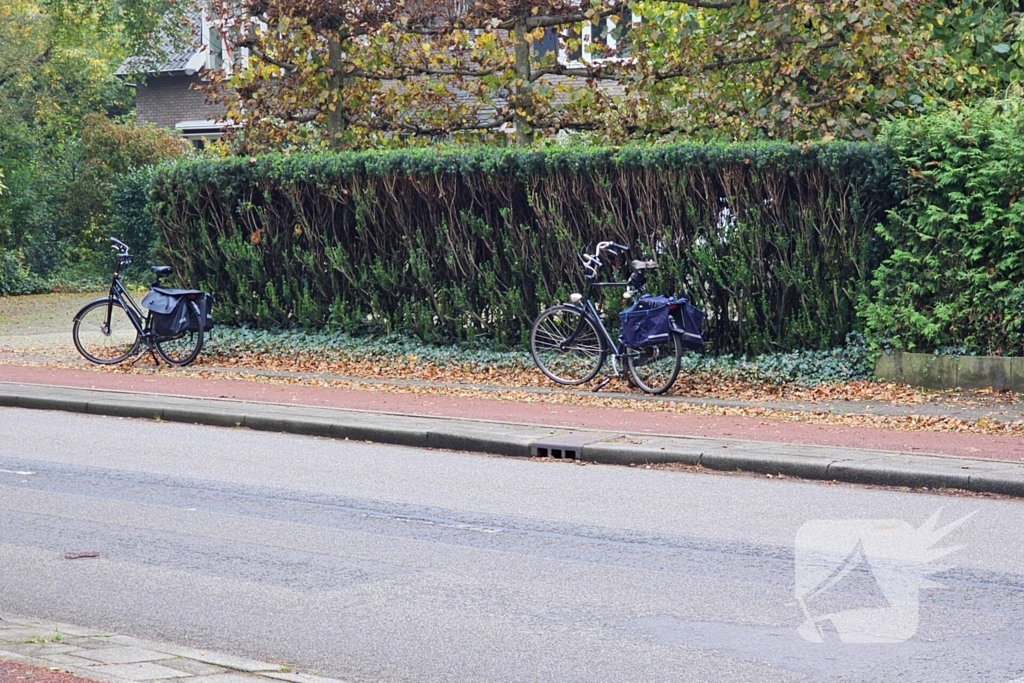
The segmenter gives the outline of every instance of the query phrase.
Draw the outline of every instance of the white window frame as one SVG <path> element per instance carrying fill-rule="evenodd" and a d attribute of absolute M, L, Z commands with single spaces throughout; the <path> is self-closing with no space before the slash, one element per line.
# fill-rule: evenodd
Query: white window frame
<path fill-rule="evenodd" d="M 571 68 L 580 68 L 592 65 L 606 63 L 625 62 L 629 61 L 631 57 L 611 56 L 594 56 L 591 51 L 593 27 L 593 23 L 589 21 L 583 21 L 581 29 L 581 47 L 579 60 L 570 59 L 568 50 L 564 46 L 565 33 L 559 36 L 558 59 L 559 64 Z M 608 23 L 608 29 L 605 41 L 606 46 L 612 50 L 617 50 L 617 41 L 613 34 L 618 22 L 616 20 L 619 15 L 610 15 L 604 18 Z M 641 21 L 641 15 L 635 12 L 631 12 L 631 23 L 635 25 Z"/>
<path fill-rule="evenodd" d="M 232 72 L 234 67 L 232 54 L 227 39 L 227 31 L 223 30 L 221 22 L 212 20 L 204 10 L 201 14 L 201 48 L 204 55 L 204 65 L 207 69 L 214 70 L 219 69 L 229 76 Z M 219 53 L 215 55 L 212 49 L 210 38 L 210 31 L 216 31 L 220 39 L 220 48 Z M 214 61 L 219 59 L 219 64 Z"/>

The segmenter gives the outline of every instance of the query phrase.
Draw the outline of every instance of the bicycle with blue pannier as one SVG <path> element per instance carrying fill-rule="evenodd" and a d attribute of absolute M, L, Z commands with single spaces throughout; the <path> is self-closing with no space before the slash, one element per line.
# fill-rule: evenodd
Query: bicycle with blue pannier
<path fill-rule="evenodd" d="M 657 267 L 655 260 L 632 260 L 632 274 L 625 282 L 599 281 L 603 254 L 618 255 L 626 253 L 629 247 L 609 241 L 598 242 L 594 254 L 579 254 L 586 275 L 583 293 L 572 293 L 570 302 L 553 306 L 543 311 L 533 324 L 530 335 L 530 350 L 536 364 L 547 377 L 562 385 L 581 385 L 593 380 L 610 357 L 613 372 L 603 379 L 593 390 L 598 391 L 614 378 L 628 374 L 633 384 L 648 394 L 663 394 L 670 389 L 678 376 L 684 349 L 702 350 L 705 345 L 702 329 L 704 314 L 685 298 L 644 294 L 647 272 Z M 625 287 L 624 297 L 636 301 L 620 313 L 621 330 L 617 341 L 604 324 L 592 297 L 597 290 L 605 287 Z"/>
<path fill-rule="evenodd" d="M 76 315 L 73 322 L 72 335 L 76 349 L 90 362 L 107 365 L 120 363 L 130 358 L 135 362 L 147 352 L 171 365 L 184 366 L 193 362 L 201 351 L 205 333 L 214 327 L 210 311 L 213 300 L 210 294 L 198 290 L 165 288 L 160 285 L 160 278 L 172 274 L 172 266 L 156 265 L 150 267 L 156 278 L 139 305 L 133 298 L 121 280 L 120 273 L 132 263 L 128 245 L 115 238 L 110 238 L 110 244 L 117 253 L 117 265 L 107 295 L 85 305 Z"/>

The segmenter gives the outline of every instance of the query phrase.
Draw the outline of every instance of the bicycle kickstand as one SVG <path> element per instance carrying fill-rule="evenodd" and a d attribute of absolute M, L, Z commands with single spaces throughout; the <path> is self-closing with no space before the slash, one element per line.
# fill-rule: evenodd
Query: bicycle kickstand
<path fill-rule="evenodd" d="M 615 375 L 608 375 L 599 382 L 591 391 L 593 392 L 597 392 L 604 388 L 611 380 L 615 378 Z"/>
<path fill-rule="evenodd" d="M 148 352 L 152 356 L 153 360 L 155 366 L 159 366 L 160 362 L 152 346 L 148 345 L 138 352 L 135 357 L 129 364 L 133 366 Z"/>

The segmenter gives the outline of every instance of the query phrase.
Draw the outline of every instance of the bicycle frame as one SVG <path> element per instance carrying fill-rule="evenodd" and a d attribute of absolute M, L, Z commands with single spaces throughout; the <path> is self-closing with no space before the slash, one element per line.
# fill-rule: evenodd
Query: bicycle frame
<path fill-rule="evenodd" d="M 145 313 L 121 282 L 119 272 L 115 272 L 109 289 L 108 296 L 111 303 L 115 300 L 119 302 L 140 336 L 146 341 L 151 336 L 148 324 L 149 312 Z M 108 303 L 106 324 L 109 328 L 113 307 Z"/>
<path fill-rule="evenodd" d="M 563 349 L 567 349 L 574 344 L 577 337 L 583 328 L 585 319 L 589 316 L 597 328 L 613 359 L 613 368 L 616 373 L 621 373 L 623 368 L 619 367 L 619 362 L 628 352 L 625 346 L 620 346 L 608 331 L 599 312 L 591 299 L 591 294 L 594 288 L 609 287 L 630 287 L 630 282 L 598 282 L 592 276 L 585 276 L 586 286 L 581 300 L 577 305 L 583 309 L 584 313 L 580 318 L 576 328 L 570 336 L 560 344 Z"/>
<path fill-rule="evenodd" d="M 208 308 L 210 295 L 196 290 L 161 289 L 159 279 L 174 272 L 170 266 L 150 266 L 156 278 L 150 285 L 154 299 L 144 298 L 138 303 L 121 280 L 121 273 L 131 262 L 128 245 L 113 237 L 109 241 L 117 253 L 117 264 L 106 295 L 87 303 L 74 318 L 72 334 L 75 347 L 88 361 L 102 365 L 110 365 L 126 361 L 134 355 L 134 364 L 148 351 L 159 365 L 158 356 L 171 366 L 183 366 L 192 363 L 201 351 L 205 328 L 211 327 Z M 160 309 L 159 315 L 167 314 L 167 327 L 160 325 L 165 320 L 153 311 L 153 305 Z M 203 296 L 202 307 L 195 300 Z M 127 315 L 128 323 L 122 317 Z"/>

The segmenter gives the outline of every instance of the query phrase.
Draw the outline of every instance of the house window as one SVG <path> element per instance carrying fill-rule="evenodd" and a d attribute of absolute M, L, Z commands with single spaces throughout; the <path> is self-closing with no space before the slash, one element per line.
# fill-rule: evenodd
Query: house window
<path fill-rule="evenodd" d="M 223 42 L 219 32 L 214 26 L 208 26 L 208 46 L 209 50 L 208 67 L 211 69 L 216 69 L 221 67 L 223 63 Z"/>
<path fill-rule="evenodd" d="M 549 27 L 545 29 L 543 38 L 538 41 L 534 41 L 533 50 L 533 54 L 535 59 L 539 60 L 543 58 L 548 54 L 557 53 L 559 49 L 559 45 L 558 36 L 554 28 Z"/>
<path fill-rule="evenodd" d="M 638 14 L 630 13 L 627 19 L 624 15 L 614 15 L 602 18 L 596 22 L 586 22 L 563 31 L 559 43 L 559 62 L 566 65 L 592 64 L 607 61 L 629 59 L 631 52 L 629 35 L 633 26 L 642 20 Z M 570 50 L 566 47 L 569 42 L 573 43 L 574 49 Z"/>

